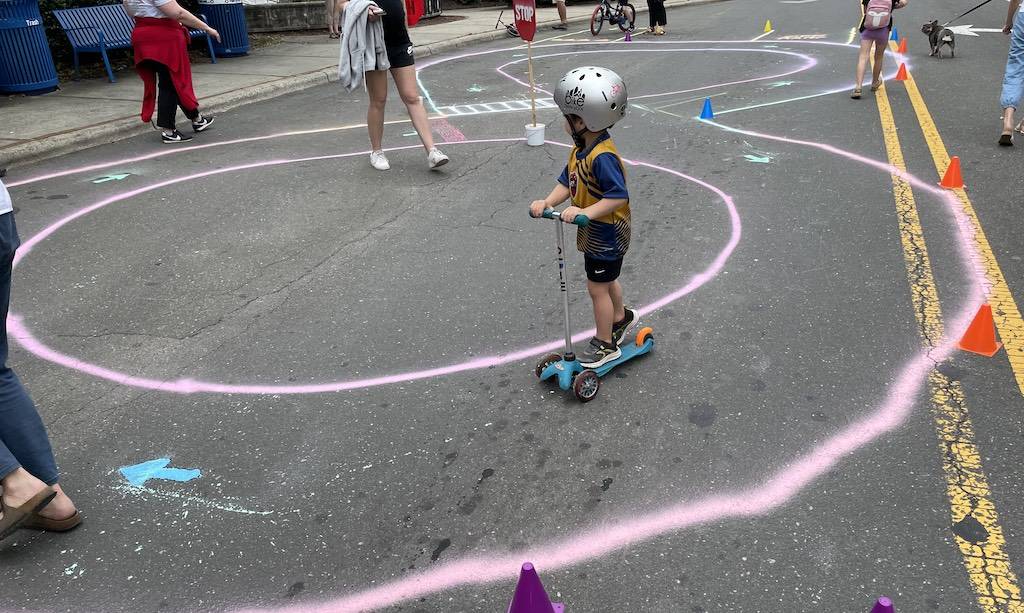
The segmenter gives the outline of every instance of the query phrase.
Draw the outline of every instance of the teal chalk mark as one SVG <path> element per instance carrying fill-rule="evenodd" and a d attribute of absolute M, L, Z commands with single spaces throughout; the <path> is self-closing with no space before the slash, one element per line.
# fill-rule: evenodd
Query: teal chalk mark
<path fill-rule="evenodd" d="M 767 156 L 757 156 L 748 154 L 743 157 L 751 162 L 756 163 L 767 164 L 772 163 L 772 158 Z"/>
<path fill-rule="evenodd" d="M 474 83 L 471 87 L 467 88 L 467 92 L 476 93 L 485 91 L 484 90 L 484 88 Z"/>
<path fill-rule="evenodd" d="M 142 487 L 150 479 L 161 479 L 179 482 L 188 482 L 201 476 L 201 470 L 194 469 L 167 468 L 171 458 L 160 458 L 131 466 L 120 467 L 119 471 L 130 484 L 136 487 Z"/>
<path fill-rule="evenodd" d="M 794 81 L 777 81 L 779 82 L 770 83 L 769 86 L 773 88 L 785 87 L 791 85 L 795 83 Z"/>
<path fill-rule="evenodd" d="M 93 180 L 92 183 L 97 184 L 104 183 L 110 181 L 120 181 L 126 178 L 131 175 L 126 173 L 127 174 L 113 174 L 98 178 Z"/>

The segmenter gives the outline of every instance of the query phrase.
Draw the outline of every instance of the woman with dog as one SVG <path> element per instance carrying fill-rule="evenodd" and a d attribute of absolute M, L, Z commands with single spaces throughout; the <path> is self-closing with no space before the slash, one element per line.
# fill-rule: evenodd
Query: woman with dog
<path fill-rule="evenodd" d="M 907 0 L 861 0 L 863 16 L 860 26 L 861 42 L 856 74 L 856 86 L 850 97 L 854 99 L 861 99 L 863 83 L 868 61 L 873 49 L 874 57 L 871 91 L 875 91 L 881 87 L 882 83 L 881 75 L 884 56 L 893 26 L 892 11 L 903 8 L 907 5 Z"/>
<path fill-rule="evenodd" d="M 1011 0 L 1006 22 L 1003 32 L 1011 36 L 1007 65 L 1005 71 L 1001 99 L 1003 110 L 1003 130 L 998 144 L 1005 147 L 1013 146 L 1014 120 L 1014 115 L 1024 95 L 1024 7 L 1021 0 Z M 1024 134 L 1024 119 L 1016 127 L 1017 132 Z"/>

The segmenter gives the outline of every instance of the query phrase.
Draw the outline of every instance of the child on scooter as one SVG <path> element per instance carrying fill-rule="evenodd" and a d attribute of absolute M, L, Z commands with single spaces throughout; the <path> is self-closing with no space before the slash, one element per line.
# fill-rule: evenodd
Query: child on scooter
<path fill-rule="evenodd" d="M 581 67 L 568 72 L 555 88 L 554 99 L 566 120 L 566 130 L 573 138 L 575 145 L 570 154 L 568 163 L 558 180 L 558 184 L 545 199 L 534 201 L 530 206 L 530 214 L 535 217 L 571 198 L 571 205 L 560 213 L 562 222 L 573 223 L 577 215 L 584 215 L 591 220 L 587 227 L 577 228 L 577 249 L 583 253 L 597 333 L 578 360 L 584 368 L 596 368 L 622 357 L 620 346 L 627 333 L 637 322 L 636 312 L 624 306 L 623 291 L 618 279 L 630 241 L 630 210 L 623 163 L 608 132 L 609 128 L 624 116 L 627 105 L 627 94 L 624 82 L 616 73 L 601 67 Z"/>

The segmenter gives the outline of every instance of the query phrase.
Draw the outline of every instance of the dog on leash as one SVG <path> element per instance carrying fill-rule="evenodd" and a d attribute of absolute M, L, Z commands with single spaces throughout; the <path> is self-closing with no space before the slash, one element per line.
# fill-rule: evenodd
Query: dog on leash
<path fill-rule="evenodd" d="M 931 51 L 930 56 L 942 58 L 942 54 L 941 50 L 943 45 L 949 46 L 951 57 L 955 57 L 955 36 L 952 30 L 939 25 L 938 20 L 922 25 L 922 32 L 929 36 Z"/>

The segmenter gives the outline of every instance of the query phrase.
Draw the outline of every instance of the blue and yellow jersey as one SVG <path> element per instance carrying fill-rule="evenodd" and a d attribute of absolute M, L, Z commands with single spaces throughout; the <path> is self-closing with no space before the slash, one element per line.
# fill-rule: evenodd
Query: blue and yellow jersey
<path fill-rule="evenodd" d="M 626 185 L 624 166 L 607 130 L 588 149 L 573 148 L 567 165 L 558 181 L 570 189 L 572 205 L 585 209 L 606 198 L 628 200 L 625 205 L 608 215 L 598 219 L 591 219 L 591 223 L 585 228 L 577 228 L 577 249 L 595 259 L 616 260 L 624 256 L 629 247 L 631 231 L 631 216 Z"/>

